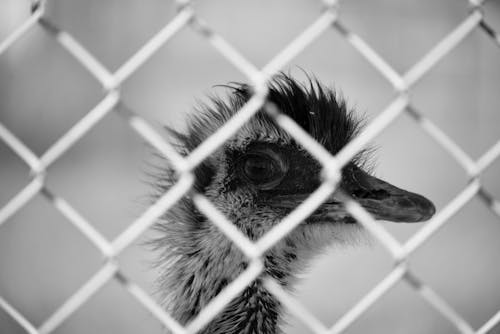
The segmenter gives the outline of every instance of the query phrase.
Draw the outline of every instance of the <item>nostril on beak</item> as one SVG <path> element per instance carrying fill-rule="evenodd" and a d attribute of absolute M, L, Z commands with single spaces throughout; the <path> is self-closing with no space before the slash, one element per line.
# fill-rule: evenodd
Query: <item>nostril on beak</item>
<path fill-rule="evenodd" d="M 352 190 L 351 196 L 355 198 L 364 199 L 368 199 L 381 200 L 390 197 L 390 194 L 386 191 L 382 189 L 366 190 L 368 189 L 357 189 L 353 191 Z"/>

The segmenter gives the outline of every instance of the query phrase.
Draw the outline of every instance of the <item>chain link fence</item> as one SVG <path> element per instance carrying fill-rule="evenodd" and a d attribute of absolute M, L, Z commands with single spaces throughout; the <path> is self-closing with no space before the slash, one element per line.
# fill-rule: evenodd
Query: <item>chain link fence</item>
<path fill-rule="evenodd" d="M 297 318 L 314 333 L 342 333 L 376 302 L 399 282 L 405 282 L 461 333 L 491 334 L 500 321 L 500 310 L 476 329 L 449 303 L 408 266 L 408 258 L 473 198 L 479 198 L 500 219 L 500 204 L 481 181 L 481 174 L 500 157 L 500 139 L 475 160 L 438 126 L 413 106 L 409 94 L 416 83 L 465 39 L 474 30 L 482 31 L 495 44 L 500 47 L 500 37 L 488 23 L 482 0 L 464 2 L 464 11 L 468 10 L 467 16 L 408 70 L 400 74 L 371 46 L 344 23 L 341 16 L 342 2 L 324 0 L 316 19 L 263 67 L 257 67 L 199 16 L 190 0 L 177 0 L 178 13 L 115 71 L 110 71 L 76 38 L 45 16 L 46 1 L 33 1 L 31 17 L 0 42 L 0 57 L 13 45 L 35 27 L 41 27 L 69 54 L 96 79 L 105 92 L 104 98 L 41 155 L 37 155 L 7 127 L 0 123 L 0 138 L 31 170 L 31 180 L 0 209 L 0 225 L 9 224 L 10 218 L 25 207 L 36 195 L 41 195 L 92 243 L 105 259 L 101 268 L 40 325 L 36 326 L 6 299 L 0 295 L 0 308 L 29 333 L 51 333 L 80 308 L 110 280 L 115 280 L 160 322 L 174 333 L 196 333 L 211 321 L 225 306 L 263 272 L 262 255 L 312 213 L 336 189 L 342 167 L 364 148 L 402 113 L 406 113 L 439 145 L 445 150 L 468 175 L 469 182 L 455 197 L 405 243 L 401 243 L 357 203 L 349 198 L 345 198 L 345 207 L 375 238 L 386 249 L 394 264 L 393 269 L 366 295 L 331 326 L 325 325 L 307 308 L 286 292 L 272 279 L 265 279 L 265 287 Z M 121 270 L 116 258 L 150 228 L 160 216 L 190 191 L 194 181 L 192 170 L 239 130 L 262 107 L 285 130 L 314 156 L 326 170 L 333 171 L 315 192 L 279 224 L 257 242 L 252 242 L 225 217 L 201 193 L 193 196 L 194 204 L 248 257 L 250 264 L 244 272 L 224 289 L 185 327 L 180 324 L 167 313 L 140 287 Z M 120 86 L 140 68 L 181 30 L 187 27 L 208 41 L 213 48 L 244 75 L 254 88 L 254 94 L 233 118 L 187 156 L 181 156 L 152 126 L 121 99 Z M 126 120 L 131 128 L 162 154 L 180 175 L 179 181 L 115 238 L 110 241 L 71 204 L 46 184 L 47 169 L 79 141 L 109 113 L 115 113 Z M 370 122 L 361 134 L 333 156 L 290 119 L 266 102 L 267 81 L 327 30 L 335 30 L 391 84 L 396 93 L 394 100 Z"/>

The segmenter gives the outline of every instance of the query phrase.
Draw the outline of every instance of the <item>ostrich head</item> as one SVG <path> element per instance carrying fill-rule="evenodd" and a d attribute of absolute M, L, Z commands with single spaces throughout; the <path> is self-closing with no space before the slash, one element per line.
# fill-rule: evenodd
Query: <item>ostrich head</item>
<path fill-rule="evenodd" d="M 241 128 L 238 133 L 196 168 L 194 190 L 203 194 L 245 234 L 253 240 L 257 240 L 279 222 L 310 195 L 322 183 L 322 168 L 316 160 L 264 112 L 260 112 Z M 159 263 L 168 263 L 160 280 L 160 286 L 171 311 L 183 322 L 187 322 L 214 296 L 246 267 L 244 255 L 198 212 L 188 196 L 157 225 L 163 233 L 156 244 L 164 253 Z M 336 94 L 316 81 L 310 81 L 308 85 L 303 85 L 282 73 L 273 79 L 269 86 L 268 100 L 276 105 L 279 110 L 289 116 L 334 155 L 359 133 L 361 124 L 354 114 Z M 350 216 L 334 193 L 330 198 L 299 226 L 265 255 L 265 272 L 276 279 L 284 286 L 289 286 L 295 275 L 308 259 L 326 245 L 350 239 L 354 232 L 362 229 Z M 429 219 L 435 212 L 433 204 L 422 196 L 398 188 L 373 176 L 367 170 L 367 153 L 361 153 L 343 168 L 340 188 L 354 198 L 377 219 L 401 222 L 416 222 Z M 221 126 L 252 96 L 250 87 L 243 84 L 228 85 L 231 91 L 228 101 L 214 97 L 212 107 L 204 106 L 191 118 L 186 133 L 173 132 L 184 153 L 191 151 Z M 212 326 L 207 332 L 231 333 L 231 328 L 239 327 L 231 322 L 231 307 L 243 312 L 251 297 L 244 292 Z M 168 171 L 159 184 L 163 192 L 173 181 L 173 174 Z M 255 332 L 272 332 L 264 329 L 274 327 L 278 317 L 273 310 L 268 328 L 254 328 Z M 263 291 L 259 298 L 272 298 Z M 275 301 L 269 300 L 267 306 Z"/>

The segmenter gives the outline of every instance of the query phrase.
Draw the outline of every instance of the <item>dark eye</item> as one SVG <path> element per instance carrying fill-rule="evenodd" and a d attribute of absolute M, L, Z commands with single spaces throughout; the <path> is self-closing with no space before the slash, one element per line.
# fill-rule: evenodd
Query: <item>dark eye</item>
<path fill-rule="evenodd" d="M 261 189 L 266 190 L 272 189 L 279 184 L 287 172 L 287 168 L 284 159 L 274 152 L 259 152 L 257 153 L 251 153 L 246 155 L 242 161 L 241 170 L 244 174 L 244 178 Z"/>

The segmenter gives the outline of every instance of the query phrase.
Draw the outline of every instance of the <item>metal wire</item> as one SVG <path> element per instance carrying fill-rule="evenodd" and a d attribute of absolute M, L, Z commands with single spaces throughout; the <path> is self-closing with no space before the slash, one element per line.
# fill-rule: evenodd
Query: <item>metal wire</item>
<path fill-rule="evenodd" d="M 483 14 L 483 1 L 469 1 L 471 9 L 467 17 L 404 74 L 399 74 L 365 41 L 339 20 L 339 1 L 323 1 L 325 8 L 311 24 L 260 70 L 197 15 L 189 0 L 177 1 L 179 12 L 113 74 L 70 33 L 60 29 L 44 15 L 45 0 L 32 2 L 32 12 L 29 18 L 0 43 L 0 56 L 34 27 L 41 27 L 103 86 L 105 93 L 103 99 L 39 157 L 7 128 L 0 122 L 0 138 L 31 170 L 32 180 L 0 209 L 0 227 L 25 206 L 35 195 L 40 194 L 100 251 L 105 260 L 100 269 L 37 328 L 0 295 L 0 308 L 30 334 L 51 333 L 105 285 L 109 280 L 114 279 L 156 318 L 173 333 L 196 333 L 211 321 L 234 298 L 263 272 L 262 255 L 290 232 L 308 216 L 336 189 L 342 167 L 400 115 L 406 113 L 465 170 L 469 178 L 469 184 L 431 220 L 404 244 L 399 243 L 356 202 L 344 194 L 343 200 L 348 211 L 387 249 L 396 267 L 376 286 L 330 328 L 325 325 L 270 278 L 265 278 L 264 285 L 293 314 L 315 333 L 342 333 L 398 282 L 405 281 L 440 314 L 462 333 L 486 334 L 500 322 L 500 310 L 482 326 L 476 330 L 446 301 L 407 267 L 406 260 L 473 197 L 477 197 L 500 218 L 500 204 L 481 184 L 480 176 L 500 155 L 500 140 L 483 154 L 477 161 L 473 159 L 441 129 L 413 107 L 407 93 L 415 83 L 427 73 L 474 30 L 481 30 L 499 47 L 500 41 L 499 34 L 488 24 Z M 114 258 L 132 244 L 166 211 L 190 191 L 194 181 L 192 170 L 239 130 L 250 118 L 262 108 L 301 145 L 312 154 L 328 172 L 322 185 L 280 223 L 255 243 L 240 232 L 202 193 L 193 195 L 194 204 L 251 260 L 248 268 L 224 289 L 186 326 L 182 326 L 159 306 L 154 300 L 122 273 Z M 204 39 L 253 84 L 255 93 L 234 117 L 186 157 L 182 156 L 151 127 L 148 122 L 125 105 L 119 94 L 120 85 L 132 75 L 175 35 L 183 28 L 190 28 Z M 110 242 L 68 202 L 45 185 L 46 169 L 112 111 L 124 117 L 132 128 L 163 155 L 180 175 L 180 180 L 114 240 Z M 396 97 L 362 132 L 336 155 L 332 155 L 288 117 L 266 100 L 267 88 L 265 82 L 329 28 L 335 30 L 378 71 L 386 78 L 396 91 Z"/>

